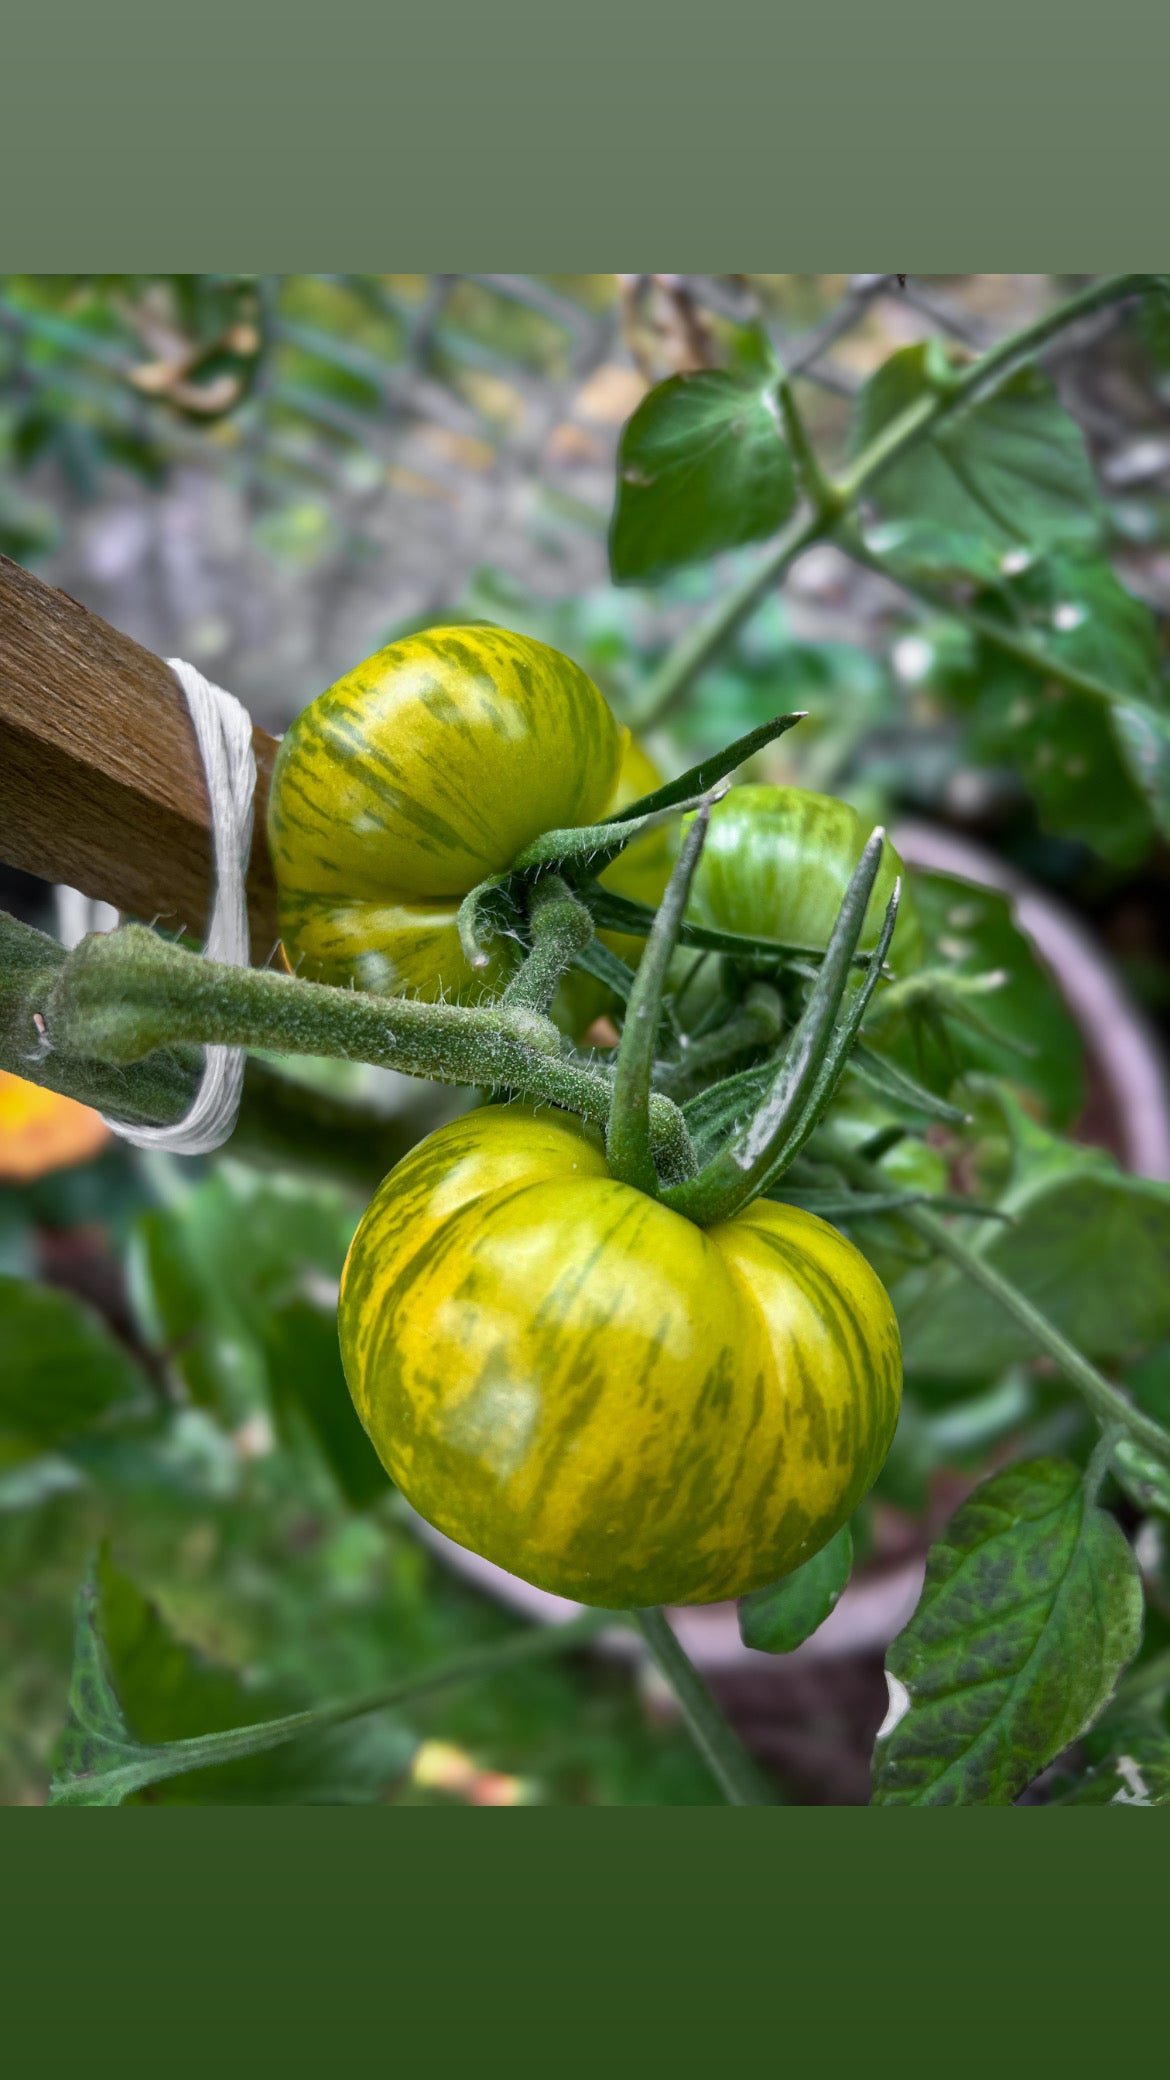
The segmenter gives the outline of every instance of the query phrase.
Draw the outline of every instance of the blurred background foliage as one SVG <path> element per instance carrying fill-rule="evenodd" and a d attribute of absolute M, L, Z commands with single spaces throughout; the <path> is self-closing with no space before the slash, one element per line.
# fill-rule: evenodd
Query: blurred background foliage
<path fill-rule="evenodd" d="M 646 585 L 611 582 L 606 546 L 620 432 L 652 385 L 683 372 L 750 369 L 764 339 L 782 356 L 820 453 L 841 462 L 858 422 L 885 410 L 875 373 L 930 338 L 975 351 L 1034 317 L 1078 282 L 1050 276 L 390 276 L 0 276 L 0 547 L 163 655 L 187 656 L 276 732 L 335 677 L 395 635 L 445 619 L 494 619 L 568 651 L 626 716 L 673 642 L 759 553 L 737 548 Z M 116 1145 L 83 1109 L 0 1078 L 0 1326 L 10 1387 L 0 1390 L 0 1798 L 41 1800 L 65 1704 L 73 1594 L 90 1550 L 108 1540 L 104 1597 L 123 1698 L 144 1739 L 209 1728 L 366 1688 L 515 1625 L 422 1545 L 353 1418 L 335 1354 L 335 1284 L 364 1188 L 222 1158 L 181 1165 Z M 1081 917 L 1148 1018 L 1170 1020 L 1170 859 L 1155 812 L 1098 701 L 1044 683 L 977 630 L 997 614 L 1152 702 L 1163 700 L 1170 599 L 1170 316 L 1154 299 L 1076 328 L 1049 363 L 1064 413 L 1037 426 L 1043 499 L 972 537 L 955 494 L 932 530 L 901 527 L 895 481 L 857 562 L 829 544 L 810 550 L 646 741 L 667 772 L 786 708 L 808 708 L 810 721 L 770 747 L 750 773 L 844 795 L 869 816 L 920 818 L 976 841 Z M 517 1671 L 254 1763 L 166 1784 L 150 1797 L 706 1803 L 714 1789 L 652 1687 L 596 1655 Z M 905 1321 L 927 1314 L 897 1445 L 855 1534 L 863 1563 L 918 1551 L 978 1473 L 1021 1439 L 1070 1448 L 1089 1427 L 1018 1350 L 983 1346 L 955 1297 L 929 1290 L 915 1317 L 915 1267 L 893 1257 L 883 1275 L 908 1277 Z M 1000 895 L 936 875 L 918 893 L 928 932 L 960 970 L 1007 972 L 982 1028 L 964 1028 L 958 1065 L 1004 1075 L 1034 1121 L 1118 1148 L 1083 1036 Z M 866 1754 L 884 1705 L 879 1656 L 797 1703 L 742 1687 L 738 1713 L 795 1797 L 863 1798 Z M 411 1140 L 451 1102 L 404 1080 L 337 1064 L 298 1070 L 320 1093 L 362 1098 Z M 1169 1372 L 1154 1306 L 1145 1325 L 1141 1396 L 1166 1421 Z M 0 869 L 3 906 L 54 930 L 51 891 Z M 1012 1135 L 991 1102 L 978 1158 L 996 1191 L 1010 1178 Z M 1077 464 L 1058 457 L 1067 412 L 1093 463 L 1081 535 Z M 1160 1547 L 1151 1592 L 1154 1649 L 1170 1637 L 1170 1585 Z M 1117 1277 L 1149 1208 L 1119 1217 Z M 1071 500 L 1054 550 L 1043 530 L 1061 482 Z M 1149 1469 L 1136 1468 L 1129 1508 L 1149 1509 Z M 1052 552 L 1010 563 L 1017 535 Z M 960 1393 L 949 1356 L 975 1353 Z M 935 1163 L 962 1159 L 937 1130 Z"/>

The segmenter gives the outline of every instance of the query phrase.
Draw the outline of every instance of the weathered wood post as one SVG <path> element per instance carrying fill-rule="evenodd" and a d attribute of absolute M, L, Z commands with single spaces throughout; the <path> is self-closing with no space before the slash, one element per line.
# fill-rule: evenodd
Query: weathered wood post
<path fill-rule="evenodd" d="M 181 690 L 164 661 L 10 560 L 0 556 L 0 860 L 49 881 L 68 884 L 127 913 L 175 929 L 203 930 L 212 899 L 210 816 L 201 763 Z M 265 963 L 277 942 L 275 889 L 265 835 L 265 808 L 277 742 L 254 726 L 257 786 L 248 889 L 252 960 Z"/>

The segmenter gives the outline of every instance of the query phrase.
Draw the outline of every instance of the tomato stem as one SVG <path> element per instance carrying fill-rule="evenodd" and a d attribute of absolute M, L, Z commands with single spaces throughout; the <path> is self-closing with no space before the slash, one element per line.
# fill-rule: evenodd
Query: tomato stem
<path fill-rule="evenodd" d="M 672 1691 L 691 1736 L 729 1804 L 755 1806 L 777 1804 L 775 1793 L 725 1718 L 708 1687 L 684 1651 L 661 1608 L 647 1608 L 631 1613 L 657 1667 Z"/>
<path fill-rule="evenodd" d="M 612 1077 L 564 1055 L 562 1037 L 547 1019 L 524 1006 L 431 1004 L 331 987 L 263 970 L 234 968 L 185 951 L 140 925 L 85 939 L 55 970 L 36 970 L 14 1016 L 17 1025 L 34 1033 L 33 1014 L 44 1021 L 45 1059 L 25 1062 L 17 1072 L 52 1086 L 62 1062 L 136 1064 L 177 1043 L 211 1044 L 362 1061 L 465 1088 L 511 1090 L 536 1101 L 560 1106 L 604 1128 L 609 1118 Z M 681 1112 L 665 1094 L 651 1094 L 650 1135 L 662 1175 L 673 1182 L 692 1175 L 695 1167 L 693 1147 Z"/>
<path fill-rule="evenodd" d="M 558 875 L 544 875 L 532 888 L 527 911 L 533 946 L 515 977 L 505 990 L 500 1001 L 503 1007 L 519 1007 L 546 1014 L 560 981 L 580 953 L 593 938 L 593 922 L 587 909 L 580 903 Z"/>

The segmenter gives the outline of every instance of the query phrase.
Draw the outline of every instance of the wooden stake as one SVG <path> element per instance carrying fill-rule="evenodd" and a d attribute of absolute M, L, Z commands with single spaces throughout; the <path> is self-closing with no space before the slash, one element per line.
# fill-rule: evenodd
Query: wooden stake
<path fill-rule="evenodd" d="M 210 906 L 212 877 L 209 809 L 201 764 L 183 695 L 165 663 L 69 597 L 0 556 L 0 859 L 51 882 L 63 882 L 145 921 L 202 933 Z M 257 784 L 248 890 L 253 962 L 266 962 L 277 940 L 275 885 L 265 835 L 265 811 L 277 741 L 254 726 Z"/>

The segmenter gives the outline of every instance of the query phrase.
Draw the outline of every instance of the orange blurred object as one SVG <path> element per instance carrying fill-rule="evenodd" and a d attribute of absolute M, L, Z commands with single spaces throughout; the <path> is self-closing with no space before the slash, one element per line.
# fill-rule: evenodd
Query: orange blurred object
<path fill-rule="evenodd" d="M 414 1781 L 425 1788 L 441 1790 L 477 1806 L 508 1806 L 529 1803 L 531 1794 L 526 1780 L 497 1772 L 481 1770 L 472 1757 L 454 1745 L 436 1740 L 427 1740 L 422 1743 L 416 1754 L 411 1771 Z"/>
<path fill-rule="evenodd" d="M 111 1133 L 97 1112 L 66 1096 L 44 1089 L 12 1074 L 0 1070 L 0 1181 L 27 1182 L 50 1172 L 87 1161 L 101 1151 L 111 1139 Z"/>

